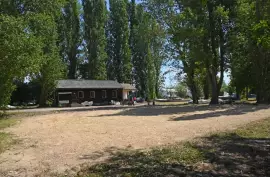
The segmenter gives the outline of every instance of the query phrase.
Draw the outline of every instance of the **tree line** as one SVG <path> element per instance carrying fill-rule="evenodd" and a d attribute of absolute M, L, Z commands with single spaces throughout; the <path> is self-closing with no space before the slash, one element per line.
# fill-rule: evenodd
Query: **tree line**
<path fill-rule="evenodd" d="M 17 84 L 27 81 L 37 84 L 39 89 L 38 103 L 43 106 L 51 102 L 56 82 L 59 78 L 78 79 L 115 80 L 136 85 L 140 96 L 155 99 L 158 95 L 159 87 L 162 81 L 161 72 L 161 67 L 164 62 L 171 59 L 170 66 L 177 68 L 179 72 L 179 76 L 188 87 L 192 94 L 193 103 L 198 103 L 200 88 L 202 88 L 205 98 L 211 97 L 211 104 L 217 104 L 219 95 L 224 81 L 224 73 L 229 71 L 231 79 L 229 86 L 231 92 L 236 92 L 238 95 L 245 91 L 252 91 L 256 93 L 258 103 L 270 103 L 270 26 L 270 1 L 264 0 L 144 0 L 139 4 L 132 0 L 108 0 L 38 0 L 34 1 L 24 0 L 0 0 L 0 37 L 1 41 L 0 50 L 0 106 L 3 107 L 8 104 Z"/>
<path fill-rule="evenodd" d="M 0 106 L 4 107 L 9 103 L 12 93 L 16 95 L 16 86 L 19 86 L 26 81 L 39 86 L 33 88 L 39 88 L 37 99 L 41 107 L 52 103 L 54 90 L 58 79 L 82 79 L 105 80 L 116 80 L 121 83 L 128 83 L 136 85 L 141 96 L 151 99 L 156 98 L 160 82 L 160 76 L 161 68 L 164 58 L 165 35 L 164 30 L 153 16 L 141 5 L 136 3 L 135 0 L 130 1 L 126 0 L 84 0 L 80 1 L 76 0 L 38 0 L 34 1 L 24 0 L 2 0 L 0 7 L 0 25 L 1 47 L 0 68 L 1 72 L 0 77 Z"/>
<path fill-rule="evenodd" d="M 224 72 L 229 72 L 231 79 L 229 86 L 230 92 L 235 92 L 239 95 L 243 92 L 248 91 L 252 91 L 256 93 L 258 103 L 270 103 L 270 61 L 269 57 L 270 51 L 270 1 L 264 0 L 165 0 L 147 0 L 145 3 L 152 15 L 165 27 L 170 43 L 170 49 L 175 56 L 182 63 L 176 65 L 183 73 L 180 74 L 191 92 L 194 103 L 198 103 L 198 91 L 199 87 L 203 88 L 204 95 L 207 99 L 211 94 L 211 104 L 218 104 L 218 97 L 224 81 Z"/>

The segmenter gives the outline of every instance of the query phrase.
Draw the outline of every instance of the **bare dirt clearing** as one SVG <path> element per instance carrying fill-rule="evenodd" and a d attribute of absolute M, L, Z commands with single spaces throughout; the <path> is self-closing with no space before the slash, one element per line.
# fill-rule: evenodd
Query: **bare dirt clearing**
<path fill-rule="evenodd" d="M 145 148 L 177 142 L 217 131 L 223 131 L 236 128 L 247 123 L 269 117 L 270 113 L 269 107 L 263 106 L 242 106 L 227 106 L 217 107 L 201 106 L 197 107 L 191 106 L 171 106 L 141 107 L 128 108 L 122 109 L 116 108 L 92 111 L 83 110 L 79 111 L 62 112 L 55 114 L 41 115 L 24 118 L 21 123 L 11 128 L 5 129 L 5 132 L 12 133 L 18 139 L 22 141 L 18 144 L 0 155 L 0 174 L 12 176 L 28 176 L 41 175 L 48 176 L 49 173 L 54 172 L 61 173 L 66 170 L 84 163 L 92 164 L 104 160 L 107 155 L 106 151 L 111 151 L 126 148 Z"/>

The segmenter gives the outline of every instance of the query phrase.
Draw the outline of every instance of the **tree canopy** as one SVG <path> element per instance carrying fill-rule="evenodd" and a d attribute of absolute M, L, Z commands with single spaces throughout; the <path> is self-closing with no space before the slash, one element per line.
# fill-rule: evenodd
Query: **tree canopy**
<path fill-rule="evenodd" d="M 257 94 L 257 103 L 270 103 L 270 1 L 261 0 L 143 0 L 140 4 L 134 0 L 112 0 L 108 1 L 100 0 L 37 0 L 33 1 L 25 0 L 2 0 L 0 8 L 0 51 L 0 107 L 4 107 L 9 104 L 10 98 L 17 85 L 26 81 L 37 83 L 40 95 L 38 101 L 41 107 L 51 104 L 57 80 L 63 78 L 75 79 L 116 80 L 121 83 L 130 83 L 136 86 L 139 96 L 146 97 L 150 100 L 155 100 L 163 81 L 162 76 L 162 65 L 166 64 L 178 70 L 179 75 L 192 93 L 193 102 L 197 103 L 202 90 L 206 99 L 211 98 L 211 104 L 217 104 L 219 95 L 226 90 L 230 93 L 234 91 L 239 95 L 243 92 L 249 91 Z M 230 83 L 228 87 L 224 87 L 224 72 L 230 73 Z"/>

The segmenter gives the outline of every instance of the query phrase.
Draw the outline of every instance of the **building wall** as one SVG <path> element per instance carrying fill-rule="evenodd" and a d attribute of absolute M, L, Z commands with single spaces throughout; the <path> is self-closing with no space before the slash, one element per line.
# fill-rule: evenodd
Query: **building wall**
<path fill-rule="evenodd" d="M 76 101 L 79 103 L 86 101 L 92 101 L 95 103 L 102 103 L 102 102 L 114 100 L 115 101 L 122 101 L 122 96 L 123 90 L 121 89 L 60 89 L 62 90 L 57 90 L 56 94 L 58 95 L 59 92 L 72 92 L 72 96 L 70 95 L 59 95 L 59 99 L 58 101 L 63 99 L 65 100 Z M 102 91 L 105 90 L 106 90 L 107 96 L 106 98 L 102 98 Z M 112 97 L 112 92 L 115 90 L 117 93 L 117 97 L 115 98 Z M 95 92 L 95 98 L 91 98 L 90 96 L 90 92 L 93 91 Z M 82 91 L 84 96 L 83 98 L 79 98 L 79 92 Z"/>
<path fill-rule="evenodd" d="M 124 100 L 128 99 L 129 90 L 123 90 L 123 98 Z"/>

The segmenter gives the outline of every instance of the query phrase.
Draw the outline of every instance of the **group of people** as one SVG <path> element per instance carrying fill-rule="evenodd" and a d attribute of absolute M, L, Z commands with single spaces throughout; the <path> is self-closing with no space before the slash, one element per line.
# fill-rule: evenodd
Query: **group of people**
<path fill-rule="evenodd" d="M 131 94 L 129 96 L 129 104 L 134 106 L 136 101 L 137 101 L 137 100 L 136 96 L 135 96 Z"/>

